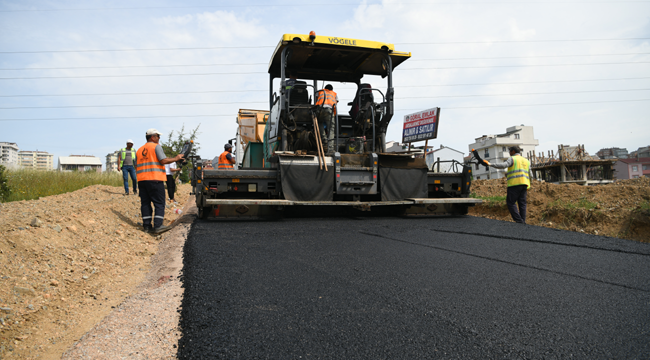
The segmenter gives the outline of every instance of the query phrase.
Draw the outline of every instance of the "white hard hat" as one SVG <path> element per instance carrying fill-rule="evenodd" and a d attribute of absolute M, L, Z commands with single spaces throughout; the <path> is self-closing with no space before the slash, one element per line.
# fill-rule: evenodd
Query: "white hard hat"
<path fill-rule="evenodd" d="M 129 143 L 134 144 L 133 140 L 131 139 L 129 139 L 125 142 L 128 144 Z"/>
<path fill-rule="evenodd" d="M 146 135 L 153 135 L 158 134 L 156 135 L 161 135 L 163 134 L 154 128 L 150 128 L 152 129 L 147 130 Z"/>

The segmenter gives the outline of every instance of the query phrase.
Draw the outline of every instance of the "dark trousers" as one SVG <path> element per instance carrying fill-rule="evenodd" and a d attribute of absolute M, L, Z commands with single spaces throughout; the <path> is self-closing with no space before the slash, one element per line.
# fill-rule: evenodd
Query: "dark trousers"
<path fill-rule="evenodd" d="M 174 200 L 174 195 L 176 188 L 176 184 L 173 175 L 167 175 L 167 182 L 166 180 L 168 195 L 169 199 Z"/>
<path fill-rule="evenodd" d="M 128 195 L 129 191 L 128 178 L 131 177 L 134 193 L 137 193 L 137 184 L 136 171 L 133 165 L 124 165 L 123 167 L 122 165 L 123 178 L 125 191 Z"/>
<path fill-rule="evenodd" d="M 157 228 L 163 225 L 165 209 L 165 191 L 163 181 L 139 181 L 138 184 L 141 200 L 141 210 L 144 228 L 146 229 L 151 228 L 153 219 L 154 228 Z M 153 216 L 153 210 L 151 205 L 152 201 L 155 209 L 155 216 Z"/>
<path fill-rule="evenodd" d="M 332 108 L 322 108 L 318 116 L 317 120 L 319 124 L 319 128 L 321 137 L 321 141 L 323 146 L 323 151 L 327 154 L 333 155 L 335 151 L 334 147 L 335 147 L 334 141 L 335 135 L 335 122 L 336 120 Z"/>
<path fill-rule="evenodd" d="M 514 221 L 518 223 L 526 223 L 527 189 L 527 185 L 517 185 L 515 186 L 511 186 L 507 188 L 507 196 L 506 200 L 507 206 Z"/>

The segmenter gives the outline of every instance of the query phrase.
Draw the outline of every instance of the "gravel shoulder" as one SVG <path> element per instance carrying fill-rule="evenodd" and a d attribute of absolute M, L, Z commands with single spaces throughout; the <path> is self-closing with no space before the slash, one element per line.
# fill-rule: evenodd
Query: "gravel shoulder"
<path fill-rule="evenodd" d="M 119 358 L 142 359 L 175 359 L 178 340 L 181 335 L 179 328 L 179 314 L 183 292 L 180 276 L 182 266 L 183 248 L 197 211 L 192 197 L 183 210 L 184 215 L 175 222 L 175 227 L 166 234 L 159 245 L 158 252 L 151 259 L 152 266 L 144 281 L 139 285 L 137 294 L 129 297 L 97 325 L 62 355 L 62 359 L 111 359 Z"/>
<path fill-rule="evenodd" d="M 176 221 L 179 225 L 162 236 L 154 236 L 141 231 L 140 202 L 137 196 L 122 196 L 123 188 L 95 185 L 73 192 L 34 200 L 0 204 L 0 359 L 59 359 L 67 351 L 67 356 L 94 357 L 68 350 L 74 345 L 83 350 L 85 342 L 93 338 L 86 334 L 96 326 L 100 328 L 118 314 L 125 314 L 134 307 L 137 301 L 163 294 L 180 294 L 178 279 L 175 275 L 181 265 L 180 254 L 184 237 L 193 217 L 185 210 L 182 217 L 173 210 L 190 207 L 194 200 L 186 195 L 190 192 L 190 185 L 180 185 L 177 194 L 178 204 L 168 204 L 165 216 L 165 225 Z M 150 318 L 141 320 L 129 313 L 132 323 L 150 327 L 154 326 Z M 173 323 L 169 315 L 158 312 L 156 321 Z M 176 306 L 171 302 L 166 304 L 169 312 L 176 313 Z M 121 334 L 122 343 L 134 342 Z M 162 298 L 156 298 L 156 304 L 165 305 Z M 114 357 L 107 349 L 105 357 Z M 147 314 L 148 304 L 140 315 Z M 104 337 L 106 344 L 114 340 Z"/>

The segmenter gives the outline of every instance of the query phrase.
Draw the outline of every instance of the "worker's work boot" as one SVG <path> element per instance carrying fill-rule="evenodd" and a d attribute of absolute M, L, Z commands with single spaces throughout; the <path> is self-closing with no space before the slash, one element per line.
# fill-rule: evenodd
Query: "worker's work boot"
<path fill-rule="evenodd" d="M 162 226 L 158 227 L 157 227 L 152 230 L 152 233 L 158 235 L 163 233 L 169 230 L 171 230 L 171 226 L 160 225 Z"/>

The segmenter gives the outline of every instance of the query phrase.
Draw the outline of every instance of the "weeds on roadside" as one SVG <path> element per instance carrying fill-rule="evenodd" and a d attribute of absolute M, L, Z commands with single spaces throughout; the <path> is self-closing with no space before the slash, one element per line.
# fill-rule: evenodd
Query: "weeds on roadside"
<path fill-rule="evenodd" d="M 27 200 L 70 192 L 81 189 L 88 186 L 99 184 L 113 186 L 123 186 L 123 179 L 120 173 L 114 172 L 107 173 L 87 172 L 68 172 L 19 169 L 21 170 L 6 170 L 5 174 L 10 192 L 8 197 L 0 199 L 4 202 Z"/>
<path fill-rule="evenodd" d="M 472 198 L 480 199 L 484 201 L 484 205 L 491 207 L 505 206 L 506 196 L 479 196 L 475 193 L 471 193 L 470 196 Z"/>
<path fill-rule="evenodd" d="M 558 207 L 563 208 L 569 210 L 576 210 L 580 208 L 587 209 L 585 210 L 595 209 L 597 205 L 596 203 L 589 201 L 584 198 L 580 198 L 578 201 L 574 202 L 569 201 L 565 201 L 561 199 L 557 199 L 550 204 L 549 207 Z"/>

